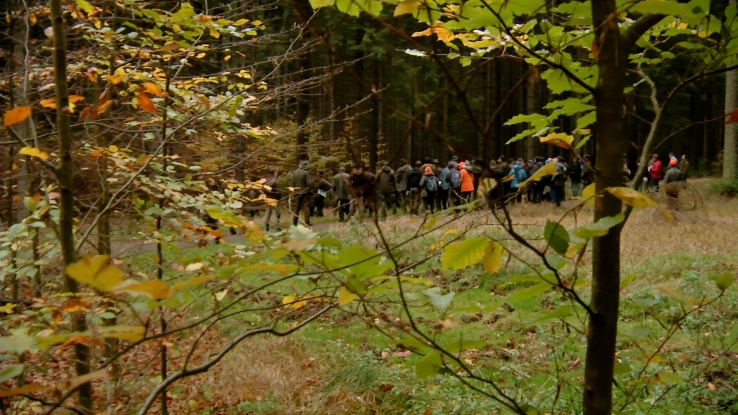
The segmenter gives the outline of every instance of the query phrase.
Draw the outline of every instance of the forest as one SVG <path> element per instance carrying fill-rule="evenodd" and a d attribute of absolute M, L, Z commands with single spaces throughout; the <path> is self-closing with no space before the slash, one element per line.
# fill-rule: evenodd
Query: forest
<path fill-rule="evenodd" d="M 738 414 L 738 345 L 735 236 L 738 231 L 738 7 L 733 0 L 181 0 L 7 0 L 0 3 L 0 239 L 0 414 L 572 414 Z"/>

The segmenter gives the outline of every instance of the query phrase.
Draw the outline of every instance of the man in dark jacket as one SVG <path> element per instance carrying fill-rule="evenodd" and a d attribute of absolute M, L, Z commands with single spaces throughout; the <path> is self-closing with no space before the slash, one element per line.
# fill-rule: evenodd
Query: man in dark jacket
<path fill-rule="evenodd" d="M 299 167 L 293 172 L 292 180 L 293 202 L 293 225 L 297 225 L 300 212 L 304 209 L 304 221 L 307 226 L 311 226 L 310 221 L 310 213 L 309 209 L 312 196 L 312 191 L 308 169 L 308 161 L 304 160 L 299 163 Z"/>
<path fill-rule="evenodd" d="M 687 179 L 689 167 L 689 163 L 687 159 L 686 155 L 682 155 L 681 160 L 678 167 L 682 175 L 681 180 L 686 181 Z"/>
<path fill-rule="evenodd" d="M 349 180 L 349 174 L 345 172 L 345 169 L 342 165 L 339 169 L 339 173 L 334 176 L 332 185 L 335 197 L 337 201 L 337 208 L 339 215 L 339 221 L 344 222 L 344 217 L 349 215 L 350 197 L 349 189 L 350 185 Z"/>
<path fill-rule="evenodd" d="M 388 204 L 395 216 L 397 213 L 396 202 L 395 197 L 397 193 L 397 184 L 395 174 L 390 167 L 388 162 L 382 162 L 382 168 L 376 178 L 376 183 L 380 204 L 380 213 L 383 218 L 386 218 Z"/>
<path fill-rule="evenodd" d="M 408 181 L 407 185 L 408 189 L 409 207 L 409 213 L 417 214 L 420 206 L 420 182 L 422 178 L 421 166 L 422 164 L 419 160 L 415 162 L 415 166 L 413 167 L 408 175 Z"/>
<path fill-rule="evenodd" d="M 404 159 L 400 159 L 400 166 L 396 172 L 396 178 L 399 196 L 399 203 L 402 208 L 408 213 L 408 202 L 406 198 L 406 192 L 408 191 L 407 182 L 408 176 L 412 168 Z"/>
<path fill-rule="evenodd" d="M 440 183 L 440 187 L 437 196 L 437 207 L 442 210 L 446 210 L 448 206 L 449 192 L 452 187 L 453 187 L 451 181 L 452 178 L 450 174 L 451 170 L 455 167 L 455 162 L 449 161 L 446 167 L 443 168 L 438 175 Z"/>
<path fill-rule="evenodd" d="M 276 227 L 279 232 L 280 228 L 280 217 L 281 217 L 279 204 L 282 198 L 282 194 L 278 188 L 278 169 L 275 168 L 270 171 L 271 175 L 265 184 L 268 189 L 265 188 L 265 193 L 268 199 L 276 200 L 276 204 L 272 205 L 267 205 L 265 213 L 265 230 L 269 232 L 270 224 L 270 220 L 273 214 L 276 220 Z"/>
<path fill-rule="evenodd" d="M 324 178 L 324 172 L 320 171 L 317 177 L 313 177 L 311 181 L 311 189 L 313 193 L 313 203 L 311 209 L 311 216 L 324 217 L 324 205 L 326 194 L 332 187 L 331 183 Z"/>

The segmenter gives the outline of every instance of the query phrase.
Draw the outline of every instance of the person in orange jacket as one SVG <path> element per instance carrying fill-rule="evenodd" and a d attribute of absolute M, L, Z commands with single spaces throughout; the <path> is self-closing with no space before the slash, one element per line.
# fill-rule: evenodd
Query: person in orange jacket
<path fill-rule="evenodd" d="M 463 203 L 467 203 L 471 202 L 474 191 L 474 175 L 472 172 L 471 167 L 465 162 L 459 163 L 459 168 L 461 175 L 461 186 L 460 190 Z"/>

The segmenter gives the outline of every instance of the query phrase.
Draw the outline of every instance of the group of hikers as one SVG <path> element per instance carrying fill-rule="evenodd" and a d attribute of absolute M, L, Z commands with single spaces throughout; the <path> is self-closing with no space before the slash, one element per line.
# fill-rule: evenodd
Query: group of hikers
<path fill-rule="evenodd" d="M 315 176 L 310 176 L 308 162 L 304 160 L 292 174 L 291 190 L 293 194 L 290 207 L 295 225 L 299 222 L 298 215 L 303 214 L 305 224 L 310 225 L 310 218 L 324 216 L 325 199 L 331 194 L 339 220 L 343 221 L 357 214 L 363 218 L 367 211 L 378 213 L 382 218 L 386 218 L 388 210 L 397 215 L 398 209 L 410 214 L 432 213 L 438 210 L 444 210 L 469 203 L 477 197 L 480 184 L 484 178 L 495 178 L 499 184 L 494 193 L 495 198 L 510 196 L 510 203 L 521 202 L 525 196 L 529 202 L 536 203 L 550 201 L 559 206 L 564 199 L 566 182 L 571 181 L 572 196 L 578 196 L 581 188 L 592 182 L 594 174 L 589 156 L 585 155 L 582 160 L 568 164 L 563 157 L 544 158 L 540 157 L 526 161 L 521 158 L 516 160 L 503 157 L 491 161 L 486 168 L 474 160 L 461 161 L 455 156 L 443 166 L 438 159 L 417 160 L 412 165 L 401 159 L 396 171 L 386 161 L 381 163 L 381 168 L 374 174 L 367 165 L 353 167 L 350 173 L 342 166 L 329 182 L 322 170 Z M 555 174 L 549 175 L 520 191 L 517 186 L 524 182 L 538 170 L 550 162 L 555 165 Z"/>
<path fill-rule="evenodd" d="M 288 209 L 291 213 L 293 224 L 298 224 L 301 213 L 306 226 L 311 224 L 311 217 L 324 217 L 327 198 L 334 213 L 342 222 L 355 215 L 363 218 L 367 212 L 386 218 L 389 211 L 396 215 L 399 210 L 416 215 L 454 208 L 468 203 L 479 197 L 490 197 L 490 205 L 498 203 L 504 198 L 507 203 L 521 203 L 524 198 L 531 203 L 551 202 L 559 207 L 564 200 L 568 183 L 572 196 L 578 197 L 582 189 L 594 181 L 594 168 L 589 154 L 569 162 L 560 156 L 551 158 L 537 157 L 528 160 L 500 157 L 484 166 L 475 160 L 460 161 L 456 156 L 443 165 L 436 159 L 417 160 L 412 165 L 401 159 L 395 171 L 386 160 L 375 174 L 366 164 L 352 167 L 349 172 L 342 165 L 332 178 L 319 170 L 315 176 L 310 173 L 308 161 L 301 161 L 297 169 L 292 172 L 291 185 L 286 191 L 290 193 Z M 678 197 L 679 186 L 669 186 L 670 183 L 686 181 L 689 165 L 685 155 L 679 160 L 672 152 L 669 156 L 669 168 L 665 171 L 657 153 L 651 157 L 643 186 L 644 190 L 657 191 L 662 181 L 667 184 L 666 189 L 667 196 Z M 279 188 L 280 177 L 277 169 L 272 169 L 263 190 L 267 198 L 276 200 L 277 204 L 265 204 L 259 209 L 249 209 L 253 218 L 260 209 L 265 209 L 265 228 L 268 232 L 273 217 L 278 229 L 283 206 L 283 190 Z M 550 174 L 525 186 L 519 186 L 547 164 L 554 164 Z M 497 185 L 486 195 L 477 191 L 485 178 L 495 179 Z M 224 184 L 231 187 L 240 186 L 230 175 Z M 250 189 L 248 197 L 252 200 L 257 199 L 257 191 Z M 625 164 L 624 175 L 630 177 L 632 173 Z"/>

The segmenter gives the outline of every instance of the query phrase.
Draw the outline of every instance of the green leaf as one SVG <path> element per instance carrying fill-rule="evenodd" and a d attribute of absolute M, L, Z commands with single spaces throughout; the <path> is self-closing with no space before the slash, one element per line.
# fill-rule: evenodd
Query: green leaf
<path fill-rule="evenodd" d="M 622 279 L 620 285 L 621 289 L 626 287 L 634 281 L 636 277 L 636 275 L 637 274 L 633 273 Z"/>
<path fill-rule="evenodd" d="M 10 330 L 11 334 L 0 337 L 0 351 L 12 353 L 18 355 L 20 355 L 26 352 L 34 349 L 35 339 L 28 335 L 25 329 L 21 328 Z"/>
<path fill-rule="evenodd" d="M 596 122 L 596 111 L 591 111 L 582 116 L 577 119 L 577 129 L 582 129 Z"/>
<path fill-rule="evenodd" d="M 563 255 L 567 252 L 570 239 L 569 234 L 561 224 L 548 220 L 544 232 L 544 236 L 550 247 L 556 252 Z"/>
<path fill-rule="evenodd" d="M 494 241 L 489 244 L 486 252 L 483 258 L 483 265 L 485 269 L 489 274 L 493 274 L 497 272 L 503 265 L 503 259 L 504 247 L 499 243 Z"/>
<path fill-rule="evenodd" d="M 341 241 L 333 237 L 327 236 L 329 237 L 324 237 L 317 240 L 317 244 L 320 246 L 327 247 L 333 247 L 341 249 L 342 245 Z"/>
<path fill-rule="evenodd" d="M 76 0 L 76 2 L 77 6 L 81 9 L 87 14 L 89 15 L 92 11 L 92 6 L 88 1 L 84 0 Z"/>
<path fill-rule="evenodd" d="M 345 287 L 352 292 L 360 296 L 365 293 L 366 289 L 363 283 L 353 276 L 350 276 L 345 283 Z"/>
<path fill-rule="evenodd" d="M 466 268 L 476 264 L 484 257 L 491 242 L 489 239 L 481 237 L 475 237 L 458 242 L 451 243 L 445 247 L 441 257 L 441 263 L 444 270 L 458 270 Z"/>
<path fill-rule="evenodd" d="M 454 291 L 444 295 L 440 293 L 440 288 L 434 287 L 423 291 L 423 294 L 427 296 L 433 306 L 440 311 L 444 311 L 448 308 L 455 295 Z"/>
<path fill-rule="evenodd" d="M 621 364 L 616 362 L 614 368 L 613 375 L 622 375 L 630 373 L 632 371 L 632 367 Z"/>
<path fill-rule="evenodd" d="M 634 4 L 630 11 L 645 14 L 665 14 L 679 17 L 682 16 L 688 16 L 693 14 L 691 8 L 688 4 L 680 3 L 673 1 L 651 0 L 647 0 Z"/>
<path fill-rule="evenodd" d="M 438 351 L 433 351 L 435 352 L 430 353 L 419 360 L 416 364 L 415 372 L 418 379 L 424 379 L 432 377 L 437 374 L 441 367 L 443 366 L 440 354 Z"/>
<path fill-rule="evenodd" d="M 486 340 L 465 340 L 459 339 L 459 340 L 447 342 L 441 346 L 446 352 L 451 353 L 455 353 L 461 351 L 472 349 L 479 349 L 483 348 L 486 344 Z"/>
<path fill-rule="evenodd" d="M 403 339 L 400 343 L 405 349 L 424 354 L 428 352 L 433 350 L 431 347 L 417 339 L 412 337 L 408 337 Z"/>
<path fill-rule="evenodd" d="M 335 0 L 310 0 L 310 4 L 313 9 L 316 9 L 324 7 L 329 7 L 334 5 L 335 4 Z"/>
<path fill-rule="evenodd" d="M 336 0 L 336 5 L 339 11 L 340 11 L 354 17 L 358 17 L 361 13 L 361 9 L 357 5 L 354 0 Z"/>
<path fill-rule="evenodd" d="M 583 226 L 572 230 L 573 235 L 582 239 L 589 239 L 600 236 L 603 236 L 607 234 L 611 228 L 623 222 L 625 217 L 623 213 L 619 213 L 619 214 L 602 218 L 595 223 Z"/>
<path fill-rule="evenodd" d="M 642 339 L 650 335 L 652 331 L 653 330 L 649 327 L 643 326 L 638 326 L 633 328 L 631 332 L 632 336 L 636 339 Z"/>
<path fill-rule="evenodd" d="M 26 366 L 23 363 L 18 365 L 12 366 L 0 371 L 0 383 L 15 377 L 21 374 Z"/>
<path fill-rule="evenodd" d="M 664 372 L 658 372 L 657 377 L 660 382 L 667 383 L 684 383 L 685 381 L 684 379 L 677 375 L 672 373 Z"/>
<path fill-rule="evenodd" d="M 562 318 L 567 317 L 573 313 L 574 307 L 570 305 L 566 305 L 558 308 L 554 310 L 547 312 L 540 313 L 536 318 L 525 323 L 528 324 L 533 324 L 538 323 L 545 320 Z"/>
<path fill-rule="evenodd" d="M 710 280 L 714 281 L 719 289 L 723 291 L 730 287 L 733 283 L 734 279 L 733 275 L 729 273 L 725 273 L 715 276 L 709 276 Z"/>
<path fill-rule="evenodd" d="M 540 296 L 546 291 L 552 287 L 552 285 L 546 282 L 542 282 L 535 285 L 516 291 L 508 300 L 513 303 L 519 302 Z"/>

